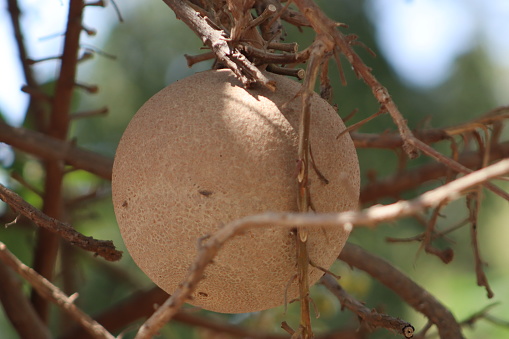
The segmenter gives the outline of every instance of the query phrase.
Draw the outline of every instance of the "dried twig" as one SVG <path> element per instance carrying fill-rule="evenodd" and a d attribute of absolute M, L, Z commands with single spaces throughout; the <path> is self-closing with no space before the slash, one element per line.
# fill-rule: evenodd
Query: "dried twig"
<path fill-rule="evenodd" d="M 398 198 L 400 194 L 406 191 L 419 186 L 425 183 L 447 177 L 450 173 L 450 169 L 445 165 L 439 162 L 435 162 L 429 164 L 423 165 L 415 169 L 402 171 L 390 177 L 368 184 L 361 190 L 360 199 L 361 203 L 365 203 L 372 202 L 385 197 Z M 469 151 L 460 154 L 457 160 L 457 162 L 468 168 L 475 168 L 480 166 L 482 162 L 482 155 L 477 151 Z M 509 141 L 492 146 L 490 152 L 490 162 L 509 157 Z"/>
<path fill-rule="evenodd" d="M 495 303 L 488 305 L 470 316 L 466 319 L 461 322 L 462 325 L 466 325 L 472 327 L 478 320 L 483 319 L 492 323 L 496 325 L 505 327 L 509 329 L 509 321 L 505 320 L 499 319 L 489 314 L 489 313 L 494 307 L 498 305 L 498 303 Z"/>
<path fill-rule="evenodd" d="M 339 133 L 336 138 L 337 140 L 345 134 L 355 130 L 359 128 L 368 122 L 377 117 L 380 115 L 384 114 L 386 111 L 382 108 L 377 111 L 377 112 L 362 120 L 356 123 L 349 126 L 344 130 Z"/>
<path fill-rule="evenodd" d="M 180 0 L 163 0 L 175 13 L 180 20 L 181 20 L 197 34 L 203 42 L 215 53 L 219 60 L 232 70 L 246 87 L 255 82 L 262 84 L 272 90 L 275 90 L 274 84 L 260 72 L 261 71 L 239 52 L 231 49 L 227 42 L 228 37 L 224 31 L 215 28 L 210 25 L 208 20 L 190 6 L 186 1 Z"/>
<path fill-rule="evenodd" d="M 186 59 L 188 67 L 192 67 L 194 64 L 205 61 L 210 60 L 215 58 L 215 53 L 213 52 L 206 52 L 208 53 L 204 53 L 197 55 L 190 55 L 186 54 L 184 55 Z"/>
<path fill-rule="evenodd" d="M 476 190 L 476 191 L 467 195 L 467 204 L 469 211 L 469 220 L 471 225 L 470 229 L 472 246 L 474 254 L 475 269 L 477 280 L 477 286 L 484 286 L 486 290 L 488 299 L 494 297 L 494 293 L 491 288 L 483 268 L 484 264 L 481 257 L 477 234 L 478 220 L 478 214 L 480 206 L 481 194 L 480 190 Z"/>
<path fill-rule="evenodd" d="M 337 282 L 334 278 L 327 274 L 320 279 L 320 283 L 327 287 L 339 300 L 343 308 L 346 308 L 355 313 L 363 321 L 363 325 L 368 327 L 369 329 L 384 328 L 395 332 L 402 335 L 406 338 L 413 338 L 414 327 L 409 323 L 400 319 L 392 317 L 388 315 L 379 313 L 374 310 L 371 310 L 363 304 L 348 294 Z"/>
<path fill-rule="evenodd" d="M 437 220 L 440 215 L 440 211 L 446 204 L 439 204 L 434 210 L 429 221 L 426 226 L 426 229 L 423 235 L 422 245 L 427 253 L 433 254 L 442 260 L 442 262 L 446 264 L 452 261 L 454 254 L 451 248 L 448 247 L 442 250 L 436 248 L 431 244 L 434 238 L 435 228 Z"/>
<path fill-rule="evenodd" d="M 403 140 L 399 134 L 393 133 L 383 133 L 379 134 L 365 133 L 351 132 L 350 134 L 356 148 L 368 148 L 391 149 L 396 149 L 403 146 Z M 429 144 L 449 139 L 448 133 L 441 129 L 431 129 L 433 130 L 417 131 L 414 132 L 416 136 L 424 142 Z"/>
<path fill-rule="evenodd" d="M 351 266 L 358 268 L 366 272 L 392 290 L 407 302 L 411 306 L 426 316 L 432 323 L 436 325 L 440 334 L 441 338 L 464 338 L 460 326 L 450 311 L 445 307 L 427 291 L 383 259 L 369 253 L 358 246 L 347 243 L 340 254 L 339 258 Z"/>
<path fill-rule="evenodd" d="M 472 173 L 472 170 L 464 166 L 450 158 L 442 154 L 423 142 L 414 137 L 413 137 L 408 140 L 413 145 L 415 145 L 418 149 L 450 168 L 457 172 L 466 174 L 468 173 Z M 509 193 L 506 192 L 488 182 L 482 184 L 492 192 L 509 201 Z"/>
<path fill-rule="evenodd" d="M 332 50 L 336 50 L 342 53 L 350 63 L 358 76 L 363 79 L 372 90 L 374 96 L 378 100 L 382 107 L 385 107 L 393 119 L 403 140 L 403 148 L 408 155 L 412 158 L 417 157 L 417 147 L 409 141 L 413 138 L 413 135 L 392 98 L 385 87 L 381 85 L 371 72 L 371 68 L 367 67 L 353 49 L 348 38 L 343 35 L 337 28 L 338 24 L 326 16 L 313 0 L 293 0 L 299 9 L 306 17 L 316 32 L 318 37 L 327 44 L 334 46 Z"/>
<path fill-rule="evenodd" d="M 68 224 L 48 216 L 25 201 L 17 194 L 0 184 L 0 199 L 7 203 L 13 209 L 31 220 L 37 225 L 47 230 L 52 233 L 61 237 L 70 243 L 85 250 L 93 252 L 109 261 L 118 261 L 121 257 L 123 253 L 117 250 L 111 241 L 97 240 L 91 237 L 85 236 L 78 232 Z"/>

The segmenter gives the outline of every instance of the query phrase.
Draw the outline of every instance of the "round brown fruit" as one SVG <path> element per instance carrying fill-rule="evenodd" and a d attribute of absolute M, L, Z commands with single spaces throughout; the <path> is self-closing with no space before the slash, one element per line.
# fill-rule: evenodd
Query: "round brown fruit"
<path fill-rule="evenodd" d="M 245 89 L 230 70 L 212 70 L 193 75 L 163 89 L 144 104 L 133 118 L 120 141 L 115 158 L 112 183 L 114 208 L 123 239 L 133 259 L 152 281 L 171 294 L 178 288 L 196 257 L 199 240 L 232 221 L 246 216 L 270 211 L 277 212 L 297 211 L 297 144 L 301 99 L 297 94 L 301 85 L 283 76 L 266 74 L 278 87 L 274 93 L 265 88 Z M 278 306 L 298 296 L 295 237 L 289 228 L 275 227 L 251 230 L 227 241 L 213 262 L 206 268 L 205 277 L 198 285 L 189 303 L 213 311 L 227 313 L 253 312 Z M 310 145 L 316 166 L 329 182 L 324 184 L 310 165 L 309 185 L 312 204 L 316 212 L 340 212 L 357 209 L 359 190 L 359 169 L 355 148 L 348 134 L 336 138 L 345 127 L 335 110 L 315 93 L 311 99 Z M 331 228 L 309 229 L 308 246 L 310 260 L 319 267 L 329 268 L 339 254 L 349 235 L 349 228 Z M 320 269 L 309 266 L 309 280 L 312 285 L 324 274 Z"/>

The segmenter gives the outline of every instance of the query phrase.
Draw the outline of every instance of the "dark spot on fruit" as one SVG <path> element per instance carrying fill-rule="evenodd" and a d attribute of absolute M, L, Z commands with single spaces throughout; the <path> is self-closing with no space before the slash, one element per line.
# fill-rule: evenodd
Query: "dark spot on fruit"
<path fill-rule="evenodd" d="M 198 292 L 198 295 L 202 297 L 208 297 L 208 294 L 204 292 Z"/>
<path fill-rule="evenodd" d="M 212 191 L 204 190 L 199 190 L 198 192 L 202 195 L 206 197 L 208 197 L 212 195 L 213 193 Z"/>
<path fill-rule="evenodd" d="M 122 207 L 126 208 L 128 206 L 128 202 L 126 201 L 125 200 L 122 204 Z"/>

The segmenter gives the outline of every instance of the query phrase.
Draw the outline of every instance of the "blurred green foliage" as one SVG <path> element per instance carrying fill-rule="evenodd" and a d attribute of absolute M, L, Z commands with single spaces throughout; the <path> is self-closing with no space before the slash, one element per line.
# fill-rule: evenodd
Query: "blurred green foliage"
<path fill-rule="evenodd" d="M 124 129 L 139 107 L 149 98 L 169 83 L 210 67 L 210 61 L 188 69 L 184 54 L 201 54 L 201 41 L 160 1 L 146 2 L 125 14 L 125 23 L 116 25 L 102 48 L 116 56 L 115 60 L 99 56 L 93 61 L 80 66 L 80 81 L 99 84 L 100 90 L 97 95 L 79 94 L 74 102 L 78 112 L 105 106 L 109 108 L 109 115 L 79 120 L 73 123 L 71 135 L 80 146 L 112 157 Z M 449 79 L 437 88 L 424 89 L 408 87 L 401 82 L 378 50 L 374 25 L 366 16 L 366 2 L 356 0 L 318 1 L 326 13 L 335 20 L 349 24 L 348 33 L 354 33 L 379 56 L 374 58 L 360 46 L 356 49 L 383 85 L 387 87 L 412 128 L 423 127 L 443 127 L 464 122 L 494 107 L 490 77 L 487 68 L 488 61 L 480 44 L 459 59 Z M 140 289 L 148 288 L 151 284 L 129 257 L 117 228 L 109 193 L 109 184 L 83 171 L 77 171 L 66 176 L 65 196 L 69 203 L 68 218 L 79 231 L 100 239 L 111 239 L 126 254 L 120 263 L 108 263 L 73 248 L 65 248 L 66 262 L 72 261 L 75 287 L 80 296 L 77 302 L 87 313 L 96 314 Z M 391 225 L 382 225 L 375 229 L 355 229 L 350 240 L 389 260 L 427 289 L 450 308 L 458 319 L 464 319 L 492 302 L 485 297 L 485 291 L 476 285 L 468 226 L 452 233 L 450 246 L 455 250 L 455 259 L 450 265 L 444 265 L 435 257 L 423 253 L 418 243 L 387 244 L 386 237 L 410 237 L 423 231 L 424 226 L 414 219 L 405 219 Z M 509 215 L 507 203 L 486 192 L 479 225 L 482 255 L 490 265 L 486 271 L 496 295 L 495 300 L 504 302 L 491 313 L 508 321 L 509 275 L 507 268 L 509 230 L 506 226 Z M 394 294 L 362 272 L 352 270 L 344 264 L 336 263 L 332 270 L 342 276 L 341 282 L 344 288 L 368 306 L 412 322 L 417 329 L 425 325 L 425 319 L 406 305 Z M 341 86 L 335 65 L 330 67 L 335 102 L 343 118 L 356 108 L 360 111 L 349 123 L 358 121 L 376 112 L 379 108 L 369 88 L 353 74 L 347 62 L 343 59 L 348 85 Z M 323 333 L 333 328 L 357 327 L 357 318 L 348 312 L 341 312 L 339 303 L 322 286 L 315 286 L 312 292 L 321 317 L 314 321 L 315 333 Z M 202 311 L 207 316 L 254 328 L 258 331 L 283 333 L 279 324 L 285 320 L 292 324 L 298 323 L 298 306 L 292 304 L 285 316 L 282 307 L 257 314 L 228 316 Z M 30 264 L 34 231 L 32 225 L 19 225 L 0 231 L 0 239 L 25 263 Z M 374 168 L 381 178 L 396 171 L 397 157 L 392 151 L 360 149 L 359 153 L 362 174 Z M 16 151 L 16 160 L 7 171 L 19 173 L 38 189 L 42 189 L 43 171 L 39 162 L 30 156 Z M 465 330 L 468 338 L 500 338 L 509 336 L 509 330 L 481 320 L 471 329 Z M 447 207 L 438 225 L 439 229 L 450 227 L 466 216 L 465 202 L 460 200 Z M 171 324 L 161 333 L 161 337 L 199 338 L 199 331 L 179 324 Z M 300 31 L 288 26 L 286 41 L 298 41 L 302 50 L 314 38 L 311 29 Z M 380 132 L 396 129 L 388 116 L 382 116 L 362 127 L 361 132 Z M 34 206 L 41 207 L 41 197 L 23 186 L 12 182 L 11 186 Z M 0 315 L 0 334 L 7 339 L 16 337 L 7 321 Z M 423 156 L 409 162 L 409 167 L 416 167 L 431 160 Z M 381 330 L 374 333 L 373 338 L 393 338 L 394 334 Z M 97 197 L 85 202 L 75 202 L 79 197 L 95 192 Z M 411 197 L 433 186 L 427 184 L 404 196 Z M 62 258 L 56 282 L 60 283 L 65 266 Z M 53 320 L 55 328 L 63 325 L 56 315 Z M 124 338 L 130 338 L 133 331 L 128 332 Z"/>

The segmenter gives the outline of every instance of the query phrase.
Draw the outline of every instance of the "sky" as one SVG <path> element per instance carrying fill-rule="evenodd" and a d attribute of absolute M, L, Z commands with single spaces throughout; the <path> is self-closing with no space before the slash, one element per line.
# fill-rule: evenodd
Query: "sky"
<path fill-rule="evenodd" d="M 447 77 L 454 61 L 478 41 L 482 41 L 490 57 L 500 68 L 505 70 L 505 80 L 509 71 L 509 0 L 368 0 L 367 4 L 371 18 L 377 28 L 377 37 L 381 49 L 396 72 L 409 86 L 424 87 L 433 87 L 444 81 Z M 30 57 L 36 59 L 54 56 L 61 49 L 62 39 L 61 34 L 65 29 L 67 5 L 64 0 L 19 0 L 23 13 L 22 22 Z M 0 109 L 5 112 L 9 123 L 16 125 L 21 124 L 28 100 L 27 95 L 19 91 L 24 83 L 7 10 L 5 5 L 0 11 L 0 93 Z M 98 31 L 97 36 L 88 37 L 84 33 L 82 43 L 100 47 L 107 37 L 109 29 L 118 19 L 111 4 L 107 9 L 89 7 L 85 12 L 85 25 Z M 34 66 L 41 82 L 54 75 L 59 67 L 56 61 L 47 61 Z M 124 0 L 116 2 L 123 12 L 131 10 L 137 5 L 137 0 Z M 509 84 L 506 79 L 501 94 L 509 92 Z"/>

